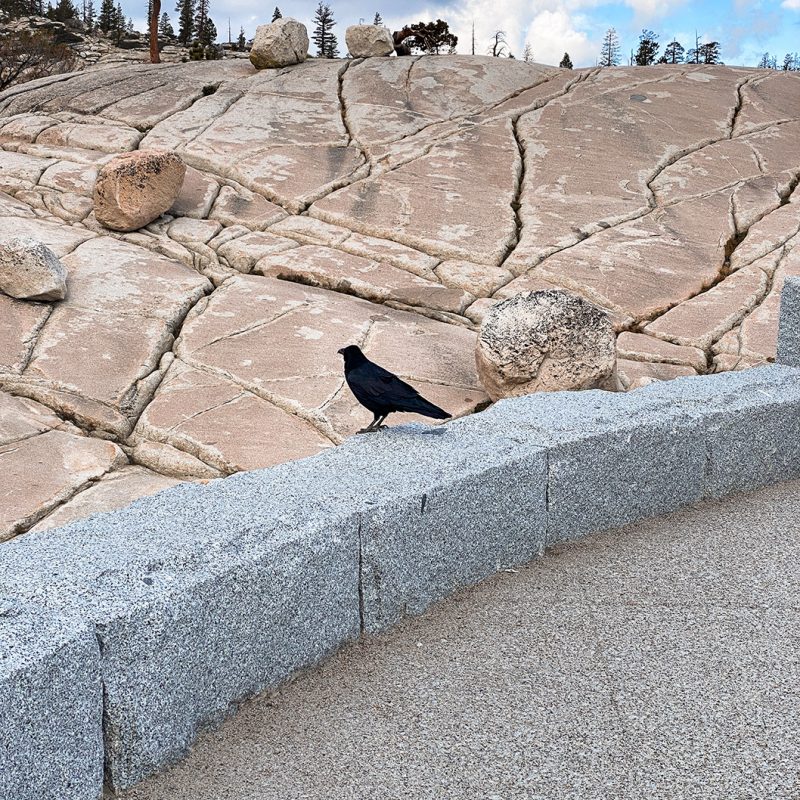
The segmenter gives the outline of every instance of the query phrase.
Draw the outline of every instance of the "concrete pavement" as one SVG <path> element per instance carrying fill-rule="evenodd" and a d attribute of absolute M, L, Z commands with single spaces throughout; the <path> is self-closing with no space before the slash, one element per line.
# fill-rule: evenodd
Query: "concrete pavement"
<path fill-rule="evenodd" d="M 800 797 L 800 480 L 561 545 L 521 571 L 502 573 L 381 635 L 347 646 L 325 664 L 299 676 L 279 690 L 244 704 L 219 730 L 203 735 L 186 760 L 125 794 L 128 800 L 323 800 L 427 798 L 494 799 L 629 798 L 795 800 Z"/>

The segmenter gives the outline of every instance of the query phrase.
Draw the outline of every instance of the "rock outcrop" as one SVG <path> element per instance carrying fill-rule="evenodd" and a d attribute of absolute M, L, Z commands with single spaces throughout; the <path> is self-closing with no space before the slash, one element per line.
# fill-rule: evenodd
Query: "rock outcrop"
<path fill-rule="evenodd" d="M 14 298 L 49 302 L 63 299 L 66 294 L 66 271 L 56 255 L 43 243 L 31 237 L 13 237 L 0 240 L 0 291 Z"/>
<path fill-rule="evenodd" d="M 306 61 L 309 43 L 306 26 L 296 20 L 288 17 L 283 17 L 270 24 L 258 26 L 253 42 L 249 57 L 252 64 L 258 69 L 271 69 L 294 65 Z"/>
<path fill-rule="evenodd" d="M 391 55 L 394 51 L 394 44 L 391 32 L 385 27 L 374 25 L 354 25 L 346 28 L 345 40 L 350 55 L 354 58 L 377 57 L 383 57 Z"/>
<path fill-rule="evenodd" d="M 104 226 L 114 231 L 134 231 L 148 224 L 172 207 L 180 192 L 186 170 L 185 166 L 179 157 L 173 153 L 140 150 L 119 155 L 100 168 L 95 184 L 93 197 L 95 218 Z"/>
<path fill-rule="evenodd" d="M 305 456 L 334 445 L 371 420 L 343 383 L 339 346 L 354 343 L 456 416 L 471 413 L 491 401 L 478 379 L 475 356 L 478 325 L 504 300 L 533 291 L 567 290 L 603 309 L 616 331 L 617 377 L 625 390 L 670 377 L 742 368 L 774 359 L 781 287 L 800 272 L 800 74 L 702 65 L 564 70 L 508 59 L 462 56 L 321 60 L 257 72 L 245 58 L 182 64 L 122 65 L 45 79 L 0 94 L 0 229 L 43 242 L 69 270 L 68 295 L 54 306 L 0 295 L 0 403 L 7 399 L 5 456 L 22 475 L 32 473 L 44 451 L 87 453 L 95 467 L 76 481 L 66 459 L 47 474 L 53 488 L 28 504 L 22 481 L 8 502 L 7 530 L 16 533 L 157 488 L 172 479 L 205 480 Z M 188 169 L 179 193 L 165 213 L 132 232 L 110 231 L 93 216 L 92 188 L 98 173 L 114 153 L 140 150 L 177 152 Z M 23 397 L 54 419 L 31 430 Z M 89 453 L 94 440 L 121 448 Z"/>
<path fill-rule="evenodd" d="M 483 320 L 476 346 L 476 363 L 481 383 L 493 400 L 541 391 L 578 390 L 600 387 L 611 377 L 615 363 L 615 337 L 613 327 L 607 315 L 599 308 L 576 294 L 556 289 L 519 294 L 494 306 Z"/>

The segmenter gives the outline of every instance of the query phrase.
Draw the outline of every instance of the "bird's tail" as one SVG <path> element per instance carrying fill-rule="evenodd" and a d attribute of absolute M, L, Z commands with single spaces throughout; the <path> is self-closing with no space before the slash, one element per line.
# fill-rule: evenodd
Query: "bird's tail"
<path fill-rule="evenodd" d="M 411 405 L 414 407 L 405 409 L 405 410 L 435 419 L 448 419 L 452 417 L 451 414 L 422 397 L 417 397 Z"/>

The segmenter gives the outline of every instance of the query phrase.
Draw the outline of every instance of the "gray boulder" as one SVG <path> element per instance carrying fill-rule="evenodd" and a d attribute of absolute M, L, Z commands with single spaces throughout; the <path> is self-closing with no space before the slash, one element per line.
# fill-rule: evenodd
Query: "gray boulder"
<path fill-rule="evenodd" d="M 291 18 L 283 17 L 270 24 L 258 26 L 249 57 L 251 62 L 257 69 L 276 68 L 297 64 L 307 60 L 309 41 L 306 26 Z"/>
<path fill-rule="evenodd" d="M 66 293 L 66 271 L 56 255 L 40 241 L 29 237 L 14 237 L 0 240 L 0 290 L 15 298 L 28 300 L 53 301 L 64 299 Z"/>
<path fill-rule="evenodd" d="M 492 307 L 483 320 L 476 346 L 476 359 L 478 375 L 485 389 L 493 400 L 543 391 L 590 389 L 604 386 L 613 373 L 615 365 L 615 336 L 612 324 L 605 312 L 576 294 L 560 290 L 548 290 L 518 294 Z"/>
<path fill-rule="evenodd" d="M 350 55 L 355 58 L 368 57 L 379 57 L 388 56 L 395 50 L 392 35 L 387 28 L 375 25 L 353 25 L 346 28 L 345 40 Z"/>

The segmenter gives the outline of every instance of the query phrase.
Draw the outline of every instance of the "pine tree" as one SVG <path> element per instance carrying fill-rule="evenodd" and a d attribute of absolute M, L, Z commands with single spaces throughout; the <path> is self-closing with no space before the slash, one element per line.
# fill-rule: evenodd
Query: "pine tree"
<path fill-rule="evenodd" d="M 246 48 L 246 38 L 245 33 L 243 27 L 240 27 L 240 31 L 237 42 L 237 46 L 238 50 L 243 52 Z"/>
<path fill-rule="evenodd" d="M 170 39 L 175 38 L 175 33 L 167 12 L 162 12 L 159 23 L 159 35 L 163 38 Z"/>
<path fill-rule="evenodd" d="M 757 68 L 766 69 L 776 69 L 777 65 L 776 56 L 771 56 L 769 52 L 764 52 L 760 60 L 757 65 Z"/>
<path fill-rule="evenodd" d="M 458 37 L 450 32 L 448 23 L 438 18 L 436 21 L 427 23 L 421 22 L 404 26 L 400 33 L 407 32 L 407 37 L 404 42 L 410 50 L 431 54 L 438 54 L 442 48 L 447 47 L 449 53 L 454 53 L 458 42 Z"/>
<path fill-rule="evenodd" d="M 85 28 L 89 33 L 93 30 L 96 20 L 96 14 L 93 0 L 83 0 L 82 5 L 82 11 L 81 18 Z"/>
<path fill-rule="evenodd" d="M 79 16 L 77 8 L 73 5 L 72 0 L 59 0 L 52 12 L 52 19 L 57 21 L 64 22 Z"/>
<path fill-rule="evenodd" d="M 683 62 L 685 50 L 679 42 L 674 40 L 666 45 L 664 53 L 659 60 L 659 63 L 664 63 L 675 64 Z"/>
<path fill-rule="evenodd" d="M 800 70 L 800 60 L 797 53 L 787 53 L 785 56 L 782 67 L 783 71 L 796 71 Z"/>
<path fill-rule="evenodd" d="M 659 49 L 658 37 L 652 30 L 643 29 L 639 41 L 639 46 L 634 58 L 634 63 L 639 66 L 648 66 L 655 63 L 657 54 Z"/>
<path fill-rule="evenodd" d="M 118 2 L 114 11 L 113 27 L 111 32 L 116 44 L 120 42 L 123 37 L 126 22 L 123 10 L 120 3 Z"/>
<path fill-rule="evenodd" d="M 573 69 L 573 64 L 568 53 L 566 51 L 558 67 L 565 69 L 569 69 L 569 70 Z"/>
<path fill-rule="evenodd" d="M 721 64 L 720 53 L 720 46 L 719 42 L 714 41 L 712 42 L 702 44 L 698 49 L 698 56 L 701 63 L 710 65 Z"/>
<path fill-rule="evenodd" d="M 212 46 L 218 35 L 217 29 L 213 21 L 210 17 L 207 17 L 202 28 L 197 30 L 197 37 L 199 42 L 206 47 Z"/>
<path fill-rule="evenodd" d="M 532 48 L 530 44 L 526 42 L 524 47 L 523 54 L 522 58 L 525 63 L 532 63 L 534 60 L 534 56 Z"/>
<path fill-rule="evenodd" d="M 604 37 L 599 64 L 602 67 L 608 67 L 617 66 L 620 62 L 620 48 L 618 36 L 614 27 L 608 29 Z"/>
<path fill-rule="evenodd" d="M 381 16 L 379 12 L 376 12 L 373 23 L 374 26 L 383 26 L 383 21 Z"/>
<path fill-rule="evenodd" d="M 209 8 L 209 0 L 196 0 L 194 20 L 193 25 L 194 37 L 198 39 L 204 45 L 210 43 L 205 40 Z"/>
<path fill-rule="evenodd" d="M 194 0 L 178 0 L 176 7 L 176 11 L 178 14 L 178 26 L 179 24 L 178 39 L 183 46 L 188 46 L 192 38 L 194 31 L 194 13 L 195 7 Z"/>
<path fill-rule="evenodd" d="M 272 20 L 270 21 L 274 22 L 278 19 L 282 18 L 282 14 L 279 8 L 279 7 L 276 6 L 273 13 Z"/>
<path fill-rule="evenodd" d="M 338 56 L 338 45 L 336 37 L 332 32 L 335 22 L 330 6 L 320 1 L 316 10 L 314 20 L 316 24 L 312 37 L 312 41 L 317 45 L 319 57 L 334 58 Z"/>
<path fill-rule="evenodd" d="M 98 26 L 103 33 L 107 34 L 114 29 L 115 21 L 115 10 L 113 0 L 102 0 L 98 21 Z"/>

